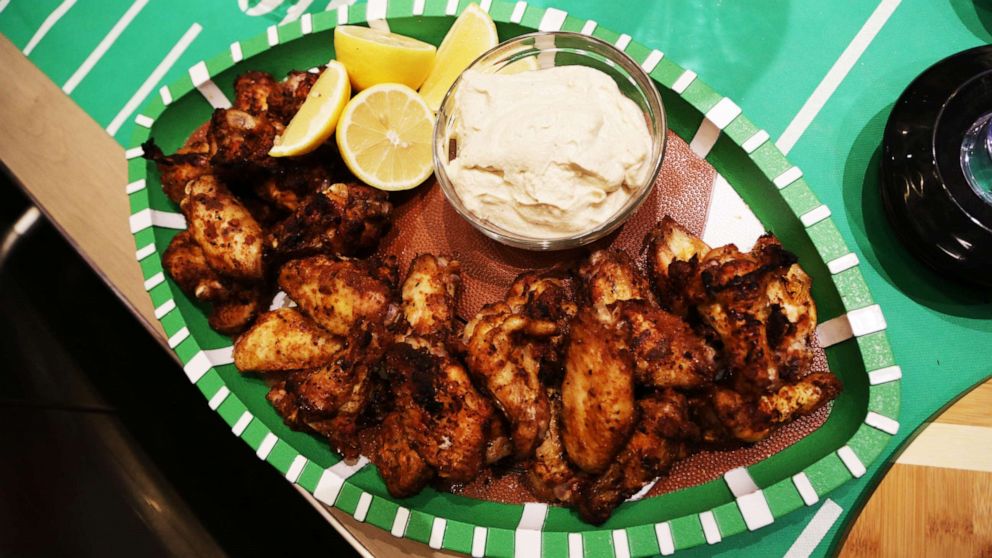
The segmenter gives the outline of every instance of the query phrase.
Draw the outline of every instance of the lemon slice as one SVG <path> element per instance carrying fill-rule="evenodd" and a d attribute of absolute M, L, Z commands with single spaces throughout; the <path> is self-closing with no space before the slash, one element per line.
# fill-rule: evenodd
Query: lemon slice
<path fill-rule="evenodd" d="M 342 26 L 336 28 L 334 35 L 334 45 L 337 59 L 347 67 L 353 88 L 358 91 L 381 83 L 400 83 L 415 89 L 422 84 L 434 65 L 436 49 L 433 45 L 404 36 L 369 28 L 356 26 Z"/>
<path fill-rule="evenodd" d="M 300 109 L 293 117 L 281 136 L 275 138 L 274 144 L 269 153 L 271 157 L 280 157 L 301 155 L 311 152 L 326 141 L 334 132 L 340 116 L 351 95 L 351 89 L 346 69 L 340 62 L 331 61 L 312 87 Z"/>
<path fill-rule="evenodd" d="M 433 111 L 437 111 L 447 91 L 460 74 L 478 57 L 486 51 L 496 46 L 499 42 L 495 25 L 489 15 L 476 4 L 470 4 L 456 20 L 446 35 L 438 49 L 435 63 L 433 69 L 421 86 L 420 93 Z"/>
<path fill-rule="evenodd" d="M 373 86 L 359 93 L 346 105 L 338 124 L 336 139 L 342 159 L 354 175 L 367 184 L 381 190 L 394 191 L 415 188 L 432 174 L 432 140 L 434 116 L 421 96 L 405 85 L 388 83 Z"/>

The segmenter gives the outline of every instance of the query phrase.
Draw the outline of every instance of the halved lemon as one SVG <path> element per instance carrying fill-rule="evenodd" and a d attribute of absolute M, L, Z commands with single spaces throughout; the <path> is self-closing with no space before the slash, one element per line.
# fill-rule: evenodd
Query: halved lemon
<path fill-rule="evenodd" d="M 355 176 L 370 186 L 387 191 L 407 190 L 416 187 L 432 174 L 432 140 L 434 115 L 420 95 L 405 85 L 388 83 L 373 86 L 357 94 L 345 107 L 337 127 L 336 139 L 342 159 Z"/>
<path fill-rule="evenodd" d="M 381 83 L 400 83 L 415 89 L 422 84 L 434 65 L 436 49 L 433 45 L 408 37 L 384 31 L 358 26 L 342 26 L 336 28 L 334 35 L 334 45 L 337 59 L 347 67 L 353 88 L 358 91 Z"/>
<path fill-rule="evenodd" d="M 486 51 L 496 46 L 499 41 L 495 25 L 489 15 L 476 4 L 470 4 L 457 19 L 449 30 L 438 49 L 433 69 L 420 88 L 420 92 L 431 109 L 436 112 L 449 88 L 463 71 L 478 57 Z"/>
<path fill-rule="evenodd" d="M 307 97 L 284 131 L 282 135 L 276 138 L 268 155 L 275 157 L 295 156 L 309 153 L 325 142 L 335 131 L 340 115 L 351 95 L 351 89 L 347 71 L 339 61 L 331 61 L 312 87 Z"/>

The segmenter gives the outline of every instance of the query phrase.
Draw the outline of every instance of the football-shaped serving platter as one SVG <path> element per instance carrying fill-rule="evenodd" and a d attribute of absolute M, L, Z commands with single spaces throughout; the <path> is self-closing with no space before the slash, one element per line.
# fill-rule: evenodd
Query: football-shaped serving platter
<path fill-rule="evenodd" d="M 585 523 L 571 510 L 539 503 L 503 504 L 427 489 L 410 499 L 391 498 L 374 467 L 365 460 L 343 462 L 321 438 L 289 429 L 266 400 L 267 386 L 258 376 L 240 374 L 231 362 L 232 341 L 209 328 L 205 309 L 187 297 L 163 272 L 161 255 L 186 220 L 162 191 L 156 166 L 142 158 L 141 144 L 152 136 L 167 154 L 173 152 L 219 107 L 227 106 L 237 74 L 258 69 L 281 77 L 291 70 L 318 67 L 333 57 L 333 27 L 344 24 L 371 24 L 438 45 L 467 0 L 376 0 L 312 15 L 231 45 L 230 49 L 192 67 L 186 76 L 164 88 L 142 111 L 128 151 L 130 224 L 146 286 L 158 317 L 189 378 L 232 430 L 286 478 L 313 493 L 318 500 L 392 533 L 439 548 L 476 555 L 509 556 L 572 556 L 577 550 L 588 555 L 649 556 L 716 542 L 748 530 L 775 528 L 775 522 L 794 510 L 814 503 L 848 480 L 863 475 L 895 432 L 899 409 L 899 375 L 885 333 L 885 321 L 860 272 L 856 258 L 801 174 L 735 104 L 706 85 L 700 77 L 635 39 L 556 10 L 494 0 L 482 2 L 496 23 L 501 41 L 533 30 L 585 32 L 616 45 L 644 67 L 659 88 L 666 108 L 671 140 L 659 184 L 658 196 L 677 195 L 678 178 L 700 172 L 707 186 L 698 225 L 686 224 L 698 234 L 713 221 L 734 241 L 735 218 L 719 214 L 719 199 L 742 200 L 765 229 L 775 233 L 811 276 L 819 317 L 818 338 L 831 371 L 844 381 L 844 390 L 816 424 L 797 429 L 770 445 L 730 453 L 732 459 L 711 454 L 677 466 L 671 475 L 680 479 L 661 493 L 625 503 L 601 527 Z M 410 227 L 418 221 L 407 216 L 400 225 Z M 438 188 L 432 181 L 420 189 Z M 404 197 L 396 202 L 401 215 Z"/>

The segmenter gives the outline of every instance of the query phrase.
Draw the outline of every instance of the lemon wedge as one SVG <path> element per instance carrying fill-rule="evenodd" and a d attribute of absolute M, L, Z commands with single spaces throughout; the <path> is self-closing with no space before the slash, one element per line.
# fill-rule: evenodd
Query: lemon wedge
<path fill-rule="evenodd" d="M 400 83 L 415 89 L 422 84 L 434 65 L 436 49 L 433 45 L 400 35 L 370 28 L 355 26 L 342 26 L 336 28 L 334 35 L 334 44 L 337 60 L 347 66 L 353 89 L 360 90 L 382 83 Z"/>
<path fill-rule="evenodd" d="M 347 71 L 340 62 L 331 61 L 312 87 L 301 107 L 293 117 L 281 136 L 275 138 L 274 144 L 269 153 L 271 157 L 281 157 L 302 155 L 311 152 L 326 141 L 334 132 L 342 111 L 350 98 L 351 90 Z"/>
<path fill-rule="evenodd" d="M 499 41 L 495 25 L 489 15 L 476 4 L 470 4 L 456 20 L 446 35 L 438 49 L 434 66 L 421 87 L 420 92 L 431 109 L 436 112 L 449 88 L 463 71 L 480 55 L 497 45 Z"/>
<path fill-rule="evenodd" d="M 358 94 L 346 105 L 337 127 L 336 139 L 342 159 L 353 174 L 368 185 L 387 191 L 407 190 L 416 187 L 432 174 L 432 140 L 434 115 L 420 95 L 411 88 L 400 84 L 387 83 L 369 87 Z"/>

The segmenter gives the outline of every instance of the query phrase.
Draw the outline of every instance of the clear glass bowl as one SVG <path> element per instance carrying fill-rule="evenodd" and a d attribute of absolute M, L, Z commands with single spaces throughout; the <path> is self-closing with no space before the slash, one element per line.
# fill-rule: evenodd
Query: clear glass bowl
<path fill-rule="evenodd" d="M 450 136 L 454 121 L 454 98 L 462 81 L 461 77 L 453 83 L 441 105 L 434 130 L 433 147 L 434 171 L 448 201 L 460 215 L 486 236 L 507 245 L 532 250 L 561 250 L 585 245 L 608 235 L 623 224 L 649 196 L 662 163 L 666 142 L 667 123 L 663 104 L 659 93 L 651 79 L 635 61 L 614 46 L 593 37 L 569 32 L 538 32 L 520 36 L 502 43 L 482 55 L 471 64 L 468 69 L 491 73 L 500 73 L 514 63 L 513 73 L 519 73 L 520 65 L 527 64 L 537 69 L 555 66 L 580 65 L 595 68 L 612 77 L 623 94 L 635 102 L 643 112 L 652 140 L 651 151 L 645 181 L 618 211 L 604 222 L 590 229 L 574 234 L 551 239 L 527 236 L 507 230 L 478 217 L 466 209 L 445 170 L 445 165 L 457 155 L 457 145 L 453 146 Z"/>

